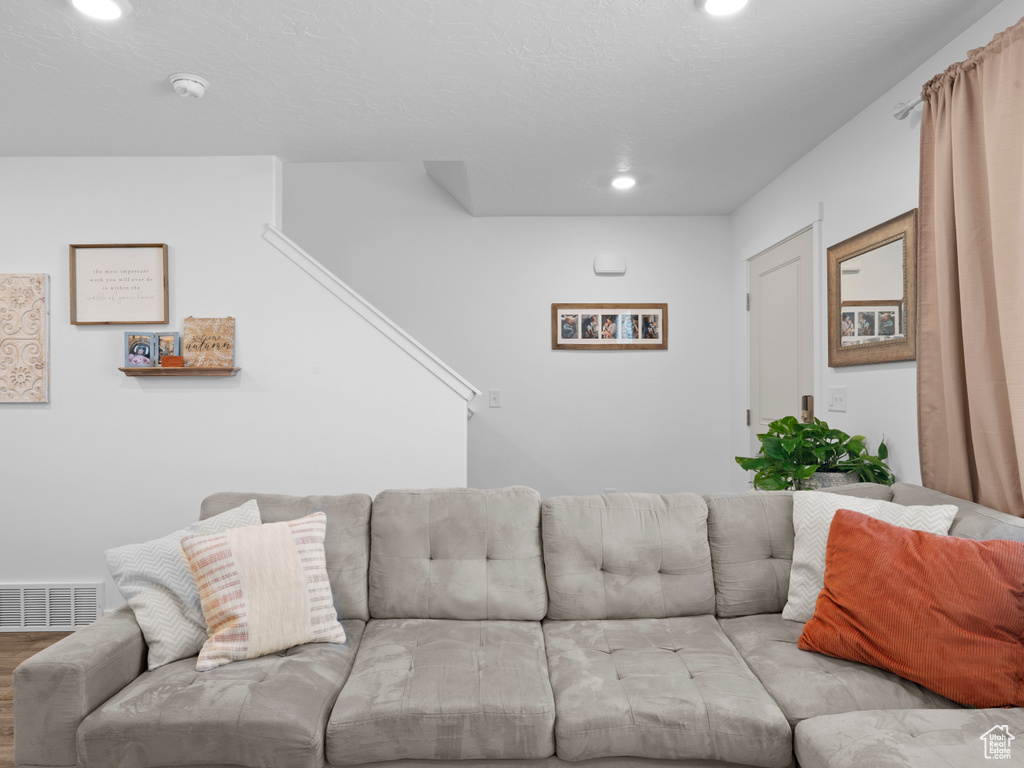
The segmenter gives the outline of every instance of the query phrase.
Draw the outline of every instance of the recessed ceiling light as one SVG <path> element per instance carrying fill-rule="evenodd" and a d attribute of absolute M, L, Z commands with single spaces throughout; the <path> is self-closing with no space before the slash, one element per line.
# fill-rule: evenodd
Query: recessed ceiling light
<path fill-rule="evenodd" d="M 79 12 L 91 18 L 106 21 L 112 21 L 127 15 L 131 12 L 131 6 L 128 0 L 67 0 Z"/>
<path fill-rule="evenodd" d="M 695 0 L 696 7 L 710 15 L 719 16 L 725 16 L 733 14 L 739 11 L 746 6 L 748 0 Z"/>
<path fill-rule="evenodd" d="M 619 175 L 612 179 L 611 183 L 614 188 L 621 191 L 629 190 L 635 186 L 637 180 L 633 177 L 628 175 Z"/>

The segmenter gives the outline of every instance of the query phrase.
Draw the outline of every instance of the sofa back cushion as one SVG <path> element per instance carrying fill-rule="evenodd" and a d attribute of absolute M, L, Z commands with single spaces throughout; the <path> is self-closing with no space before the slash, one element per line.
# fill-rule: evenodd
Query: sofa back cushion
<path fill-rule="evenodd" d="M 708 509 L 708 532 L 714 577 L 717 616 L 724 618 L 781 612 L 787 603 L 794 545 L 793 506 L 793 491 L 752 491 L 747 493 L 704 496 Z M 870 483 L 860 483 L 844 487 L 828 489 L 830 493 L 891 501 L 894 494 L 889 486 Z"/>
<path fill-rule="evenodd" d="M 238 506 L 249 499 L 256 499 L 263 523 L 283 522 L 298 519 L 321 510 L 326 515 L 325 559 L 338 619 L 343 622 L 348 619 L 365 620 L 369 618 L 367 599 L 367 572 L 369 560 L 369 523 L 371 498 L 363 494 L 310 496 L 301 497 L 271 494 L 222 492 L 212 495 L 203 500 L 199 518 L 204 519 Z"/>
<path fill-rule="evenodd" d="M 374 498 L 371 522 L 371 555 L 369 579 L 369 611 L 373 618 L 418 618 L 472 620 L 540 620 L 547 608 L 540 535 L 540 498 L 537 492 L 525 486 L 491 490 L 456 489 L 386 490 Z"/>
<path fill-rule="evenodd" d="M 948 495 L 935 490 L 912 484 L 900 482 L 893 485 L 893 501 L 903 505 L 930 505 L 953 504 L 959 509 L 949 530 L 949 535 L 977 540 L 1007 539 L 1024 542 L 1024 519 L 1006 514 L 977 503 Z"/>
<path fill-rule="evenodd" d="M 548 618 L 562 620 L 660 618 L 714 613 L 715 600 L 707 533 L 707 507 L 700 495 L 683 493 L 674 495 L 626 494 L 556 497 L 545 501 L 542 509 L 545 570 L 549 597 Z"/>

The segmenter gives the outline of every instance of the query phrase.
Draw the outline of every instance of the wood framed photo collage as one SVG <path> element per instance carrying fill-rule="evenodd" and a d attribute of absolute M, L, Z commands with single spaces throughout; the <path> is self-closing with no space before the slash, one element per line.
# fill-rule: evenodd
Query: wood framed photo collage
<path fill-rule="evenodd" d="M 577 350 L 666 350 L 668 346 L 668 309 L 666 303 L 613 304 L 602 303 L 592 304 L 559 303 L 552 305 L 552 349 Z"/>

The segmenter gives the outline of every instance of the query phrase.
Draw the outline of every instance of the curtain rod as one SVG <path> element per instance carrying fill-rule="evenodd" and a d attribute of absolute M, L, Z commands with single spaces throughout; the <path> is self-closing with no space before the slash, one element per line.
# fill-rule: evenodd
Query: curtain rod
<path fill-rule="evenodd" d="M 922 98 L 919 97 L 910 102 L 901 102 L 895 105 L 893 109 L 893 115 L 896 120 L 904 120 L 914 108 L 923 102 Z"/>

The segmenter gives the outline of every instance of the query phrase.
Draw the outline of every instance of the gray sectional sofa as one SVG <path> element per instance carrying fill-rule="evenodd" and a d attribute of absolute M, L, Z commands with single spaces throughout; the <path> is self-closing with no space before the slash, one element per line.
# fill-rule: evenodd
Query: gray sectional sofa
<path fill-rule="evenodd" d="M 791 492 L 762 492 L 710 496 L 621 494 L 541 500 L 532 489 L 385 491 L 372 500 L 364 495 L 295 497 L 221 492 L 202 502 L 203 519 L 256 497 L 264 522 L 288 520 L 322 509 L 327 514 L 327 565 L 337 608 L 348 636 L 346 645 L 312 644 L 200 673 L 189 658 L 147 672 L 145 641 L 129 607 L 122 607 L 26 661 L 15 673 L 15 753 L 17 766 L 313 768 L 391 763 L 403 766 L 740 766 L 828 768 L 847 766 L 972 766 L 984 764 L 982 735 L 997 725 L 1019 735 L 1024 759 L 1024 713 L 1019 709 L 969 710 L 880 669 L 797 649 L 802 624 L 783 620 L 794 541 Z M 959 499 L 952 536 L 1024 539 L 1024 521 Z M 862 484 L 835 491 L 910 504 L 951 503 L 950 497 L 900 482 L 892 487 Z"/>

